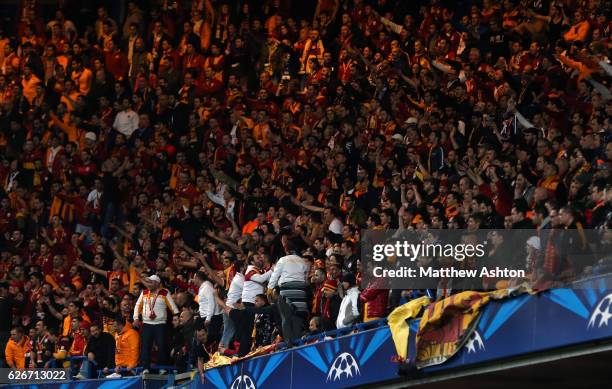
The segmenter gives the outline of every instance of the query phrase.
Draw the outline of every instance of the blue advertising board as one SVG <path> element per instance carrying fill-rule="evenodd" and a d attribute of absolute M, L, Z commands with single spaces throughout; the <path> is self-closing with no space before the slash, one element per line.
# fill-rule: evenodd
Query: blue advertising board
<path fill-rule="evenodd" d="M 455 368 L 505 358 L 598 340 L 612 337 L 612 291 L 606 287 L 611 280 L 600 277 L 583 281 L 579 287 L 554 289 L 535 295 L 522 295 L 511 299 L 491 302 L 484 309 L 475 331 L 466 344 L 453 358 L 441 365 L 425 368 L 424 372 Z M 411 346 L 409 356 L 414 356 L 414 346 Z M 415 336 L 411 336 L 411 344 Z"/>
<path fill-rule="evenodd" d="M 516 297 L 498 301 L 492 301 L 484 308 L 475 331 L 462 349 L 444 364 L 424 368 L 424 373 L 457 368 L 601 339 L 612 338 L 612 291 L 609 287 L 612 277 L 608 275 L 583 281 L 572 288 L 555 289 L 535 295 L 524 294 Z M 378 328 L 239 362 L 234 365 L 208 370 L 205 383 L 193 382 L 192 388 L 228 388 L 232 389 L 287 388 L 296 389 L 323 386 L 333 388 L 356 386 L 398 378 L 397 371 L 398 366 L 392 360 L 396 353 L 388 326 Z M 415 358 L 415 337 L 419 323 L 418 319 L 410 322 L 409 357 Z"/>
<path fill-rule="evenodd" d="M 612 338 L 612 290 L 609 286 L 612 281 L 612 275 L 585 280 L 571 288 L 554 289 L 535 295 L 525 294 L 503 300 L 494 300 L 484 307 L 475 330 L 461 350 L 445 363 L 423 369 L 424 373 L 458 368 L 571 345 Z M 234 364 L 206 370 L 204 383 L 198 376 L 190 383 L 191 389 L 259 389 L 296 389 L 317 387 L 342 388 L 387 381 L 398 378 L 398 366 L 393 360 L 396 352 L 388 325 L 356 333 L 238 362 Z M 31 385 L 10 385 L 9 388 L 80 389 L 98 388 L 111 389 L 140 389 L 144 385 L 139 377 L 116 380 L 90 380 L 67 383 Z M 418 319 L 410 321 L 409 358 L 413 359 L 415 354 L 415 337 L 419 323 Z"/>
<path fill-rule="evenodd" d="M 397 377 L 397 365 L 391 361 L 396 354 L 389 329 L 387 326 L 363 332 L 356 336 L 348 336 L 300 348 L 294 351 L 294 378 L 292 388 L 309 388 L 314 385 L 335 388 L 360 385 L 392 379 Z M 301 376 L 309 379 L 295 379 L 295 372 L 302 372 Z"/>
<path fill-rule="evenodd" d="M 396 353 L 388 326 L 386 326 L 362 332 L 357 336 L 347 336 L 325 341 L 243 361 L 228 366 L 207 370 L 204 384 L 198 378 L 193 381 L 192 388 L 219 389 L 223 388 L 240 389 L 269 388 L 273 389 L 302 388 L 309 388 L 315 385 L 337 388 L 365 384 L 397 378 L 397 365 L 391 361 Z"/>

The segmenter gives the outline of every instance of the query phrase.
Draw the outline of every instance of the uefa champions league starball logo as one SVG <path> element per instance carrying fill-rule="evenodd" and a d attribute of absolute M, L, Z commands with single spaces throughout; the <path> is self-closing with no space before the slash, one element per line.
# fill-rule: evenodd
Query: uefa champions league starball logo
<path fill-rule="evenodd" d="M 468 354 L 472 353 L 476 353 L 477 351 L 484 350 L 485 348 L 483 340 L 478 331 L 474 331 L 470 336 L 465 346 Z"/>
<path fill-rule="evenodd" d="M 597 305 L 593 311 L 589 320 L 587 328 L 595 327 L 600 328 L 608 325 L 608 321 L 612 316 L 612 293 L 610 293 L 601 300 Z"/>
<path fill-rule="evenodd" d="M 352 377 L 360 375 L 359 367 L 354 357 L 350 353 L 344 352 L 336 357 L 331 366 L 326 379 L 327 382 L 332 381 L 332 382 L 344 379 L 352 378 Z"/>
<path fill-rule="evenodd" d="M 256 389 L 256 387 L 255 383 L 250 376 L 246 375 L 242 375 L 237 377 L 236 378 L 232 383 L 230 387 L 230 389 Z"/>

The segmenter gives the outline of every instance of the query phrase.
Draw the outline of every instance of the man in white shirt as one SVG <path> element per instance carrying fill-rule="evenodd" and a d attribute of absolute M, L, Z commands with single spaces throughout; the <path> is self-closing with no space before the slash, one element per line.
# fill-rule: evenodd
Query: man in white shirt
<path fill-rule="evenodd" d="M 344 290 L 346 291 L 341 303 L 336 323 L 338 329 L 350 326 L 357 322 L 359 318 L 358 301 L 359 303 L 359 289 L 356 283 L 356 279 L 355 275 L 351 273 L 348 273 L 343 276 L 342 282 Z"/>
<path fill-rule="evenodd" d="M 103 184 L 101 179 L 96 178 L 94 182 L 94 189 L 88 194 L 87 201 L 88 206 L 93 210 L 93 212 L 99 215 L 101 211 L 101 200 L 103 193 Z"/>
<path fill-rule="evenodd" d="M 141 337 L 140 366 L 144 368 L 143 373 L 146 373 L 150 367 L 151 356 L 151 352 L 154 342 L 157 346 L 158 352 L 158 363 L 164 364 L 168 358 L 168 352 L 166 343 L 167 317 L 167 310 L 171 310 L 174 315 L 180 313 L 171 296 L 170 292 L 166 289 L 161 287 L 161 280 L 157 275 L 153 275 L 144 280 L 149 287 L 140 294 L 135 306 L 133 316 L 134 321 L 132 325 L 135 329 L 142 326 Z"/>
<path fill-rule="evenodd" d="M 232 189 L 228 188 L 225 184 L 222 184 L 217 192 L 213 192 L 209 190 L 206 191 L 207 196 L 212 202 L 221 206 L 226 210 L 226 215 L 231 218 L 234 218 L 234 215 L 236 203 L 235 196 L 232 192 Z"/>
<path fill-rule="evenodd" d="M 207 328 L 208 336 L 207 344 L 212 344 L 220 339 L 222 325 L 223 323 L 222 310 L 217 301 L 217 293 L 213 285 L 209 280 L 207 275 L 203 271 L 198 271 L 195 276 L 194 283 L 199 288 L 198 293 L 199 315 L 204 321 Z"/>
<path fill-rule="evenodd" d="M 301 337 L 304 331 L 307 316 L 309 311 L 308 306 L 308 298 L 306 292 L 308 280 L 308 275 L 311 265 L 309 261 L 295 254 L 295 246 L 290 240 L 283 238 L 282 242 L 287 255 L 279 259 L 275 265 L 268 286 L 270 292 L 278 286 L 280 293 L 277 303 L 282 322 L 282 327 L 283 337 L 287 345 L 291 347 L 293 341 Z"/>
<path fill-rule="evenodd" d="M 251 262 L 247 267 L 245 274 L 243 288 L 241 296 L 243 307 L 255 307 L 255 300 L 256 296 L 265 292 L 265 284 L 269 279 L 271 275 L 271 271 L 263 272 L 263 257 L 257 254 L 251 258 Z M 237 338 L 240 343 L 239 356 L 244 356 L 250 351 L 252 340 L 252 335 L 254 324 L 254 318 L 255 314 L 250 310 L 233 309 L 229 314 L 231 319 L 237 324 Z"/>
<path fill-rule="evenodd" d="M 335 209 L 331 208 L 324 208 L 324 218 L 325 222 L 329 223 L 328 230 L 338 235 L 342 235 L 343 223 L 339 218 Z"/>
<path fill-rule="evenodd" d="M 129 139 L 134 131 L 138 128 L 139 118 L 138 114 L 131 109 L 131 103 L 129 98 L 123 98 L 122 102 L 122 106 L 123 110 L 119 112 L 116 116 L 113 124 L 113 128 L 117 131 L 122 134 L 128 139 Z"/>
<path fill-rule="evenodd" d="M 241 261 L 234 264 L 238 270 L 235 274 L 230 284 L 225 302 L 225 306 L 231 309 L 237 308 L 236 307 L 237 302 L 241 299 L 244 285 L 244 269 Z M 220 352 L 222 348 L 227 348 L 236 331 L 236 323 L 230 318 L 228 314 L 224 312 L 223 317 L 223 332 L 220 343 Z"/>

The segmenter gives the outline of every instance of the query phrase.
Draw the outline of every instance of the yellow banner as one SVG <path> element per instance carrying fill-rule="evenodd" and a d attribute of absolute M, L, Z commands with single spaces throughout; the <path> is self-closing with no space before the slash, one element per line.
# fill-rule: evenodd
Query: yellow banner
<path fill-rule="evenodd" d="M 408 351 L 409 330 L 408 319 L 412 319 L 418 316 L 424 306 L 430 304 L 430 300 L 426 295 L 398 307 L 391 312 L 388 317 L 388 323 L 399 359 L 402 361 L 406 360 Z"/>

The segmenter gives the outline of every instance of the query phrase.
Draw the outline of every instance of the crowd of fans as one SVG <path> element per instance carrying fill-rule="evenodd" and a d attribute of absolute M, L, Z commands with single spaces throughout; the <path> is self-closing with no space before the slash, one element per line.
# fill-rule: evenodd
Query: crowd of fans
<path fill-rule="evenodd" d="M 527 246 L 537 276 L 594 270 L 569 268 L 547 230 L 592 228 L 607 232 L 611 218 L 610 164 L 612 157 L 610 134 L 610 0 L 401 1 L 397 0 L 232 0 L 77 2 L 63 1 L 65 8 L 50 8 L 34 0 L 21 0 L 15 15 L 0 25 L 0 346 L 5 367 L 59 366 L 70 357 L 84 356 L 77 377 L 118 376 L 138 366 L 148 370 L 153 362 L 181 370 L 203 366 L 211 352 L 240 356 L 284 338 L 286 345 L 303 336 L 385 317 L 391 309 L 416 295 L 412 290 L 387 290 L 381 279 L 361 283 L 360 239 L 365 229 L 536 229 Z M 439 300 L 454 291 L 450 287 L 427 292 Z"/>

